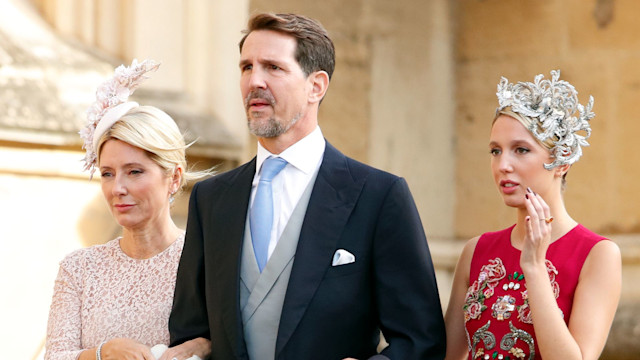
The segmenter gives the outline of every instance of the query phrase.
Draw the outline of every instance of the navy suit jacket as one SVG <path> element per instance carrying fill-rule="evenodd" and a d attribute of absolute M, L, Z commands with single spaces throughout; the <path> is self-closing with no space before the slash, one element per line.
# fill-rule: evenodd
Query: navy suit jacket
<path fill-rule="evenodd" d="M 341 359 L 345 357 L 364 359 L 371 357 L 397 359 L 443 359 L 445 351 L 445 330 L 433 266 L 423 228 L 411 194 L 404 179 L 352 160 L 327 143 L 323 159 L 312 193 L 302 227 L 283 307 L 276 343 L 275 359 Z M 211 338 L 212 359 L 248 359 L 244 342 L 239 297 L 241 251 L 247 212 L 256 164 L 254 159 L 244 165 L 196 184 L 191 195 L 185 244 L 179 267 L 173 307 L 169 323 L 172 346 L 196 337 Z M 333 255 L 337 249 L 344 249 L 355 255 L 356 262 L 347 265 L 332 266 Z M 381 330 L 389 346 L 375 356 Z"/>

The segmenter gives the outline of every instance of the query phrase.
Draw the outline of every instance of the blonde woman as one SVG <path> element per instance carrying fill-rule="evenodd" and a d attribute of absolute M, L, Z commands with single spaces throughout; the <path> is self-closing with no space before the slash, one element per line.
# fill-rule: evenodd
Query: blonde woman
<path fill-rule="evenodd" d="M 472 239 L 467 243 L 457 264 L 450 301 L 445 317 L 447 329 L 447 359 L 597 359 L 604 347 L 620 296 L 621 280 L 621 259 L 619 249 L 615 243 L 586 229 L 570 216 L 565 207 L 562 193 L 566 175 L 573 163 L 579 159 L 591 131 L 589 122 L 594 115 L 591 110 L 593 97 L 586 107 L 578 104 L 577 93 L 572 85 L 559 79 L 559 71 L 551 71 L 552 78 L 543 80 L 543 75 L 538 75 L 533 82 L 509 83 L 504 77 L 498 87 L 499 106 L 491 130 L 489 149 L 494 181 L 506 205 L 515 209 L 515 224 L 503 230 L 487 233 Z"/>
<path fill-rule="evenodd" d="M 69 255 L 61 262 L 49 315 L 45 359 L 155 359 L 159 352 L 152 352 L 152 346 L 169 344 L 168 320 L 172 305 L 177 269 L 184 242 L 184 231 L 176 226 L 170 215 L 170 209 L 174 196 L 185 186 L 187 179 L 199 178 L 204 173 L 191 173 L 186 170 L 185 141 L 179 129 L 171 117 L 157 108 L 127 101 L 128 97 L 144 78 L 144 74 L 157 69 L 158 65 L 149 60 L 139 63 L 135 60 L 130 67 L 120 66 L 112 79 L 104 83 L 97 91 L 97 100 L 88 113 L 88 125 L 81 133 L 86 144 L 85 169 L 94 172 L 97 168 L 101 177 L 102 192 L 114 218 L 122 227 L 122 236 L 105 244 L 78 250 Z M 160 359 L 186 359 L 195 356 L 203 358 L 211 352 L 209 339 L 197 338 L 178 346 L 166 350 Z"/>

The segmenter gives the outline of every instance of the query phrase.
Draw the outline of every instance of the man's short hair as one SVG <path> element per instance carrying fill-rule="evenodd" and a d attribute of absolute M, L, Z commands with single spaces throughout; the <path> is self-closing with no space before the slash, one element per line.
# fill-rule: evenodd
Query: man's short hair
<path fill-rule="evenodd" d="M 302 15 L 292 14 L 280 14 L 265 13 L 255 15 L 249 20 L 247 29 L 243 33 L 245 34 L 239 44 L 240 53 L 247 36 L 252 32 L 258 30 L 269 30 L 292 36 L 296 39 L 297 44 L 294 57 L 305 74 L 307 76 L 316 71 L 326 71 L 330 80 L 335 67 L 335 50 L 334 45 L 325 28 L 317 21 Z"/>

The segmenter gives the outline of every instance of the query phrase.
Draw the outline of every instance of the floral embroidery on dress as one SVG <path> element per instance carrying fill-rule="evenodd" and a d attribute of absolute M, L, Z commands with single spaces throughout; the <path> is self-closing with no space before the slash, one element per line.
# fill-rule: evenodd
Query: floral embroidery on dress
<path fill-rule="evenodd" d="M 499 286 L 500 291 L 504 290 L 508 294 L 500 294 L 491 306 L 491 317 L 498 321 L 508 321 L 510 331 L 503 336 L 498 350 L 495 336 L 490 329 L 491 320 L 487 321 L 485 325 L 476 330 L 471 336 L 467 333 L 470 353 L 474 359 L 492 360 L 509 359 L 518 360 L 535 358 L 534 337 L 526 331 L 515 327 L 510 320 L 512 313 L 517 312 L 517 317 L 520 322 L 526 324 L 533 324 L 524 275 L 517 271 L 507 276 L 506 268 L 500 258 L 490 259 L 486 265 L 482 266 L 477 279 L 469 288 L 466 294 L 464 309 L 465 321 L 480 319 L 483 311 L 487 310 L 486 300 L 495 295 L 495 288 Z M 545 264 L 554 296 L 557 300 L 560 294 L 560 287 L 556 279 L 558 272 L 556 268 L 550 260 L 546 260 Z M 515 345 L 519 341 L 527 345 L 523 348 Z M 522 298 L 521 306 L 516 304 Z"/>
<path fill-rule="evenodd" d="M 494 294 L 494 289 L 498 284 L 506 275 L 506 271 L 502 261 L 499 257 L 489 261 L 489 264 L 483 265 L 478 276 L 478 278 L 469 288 L 466 294 L 465 301 L 463 308 L 465 316 L 465 323 L 471 319 L 479 319 L 482 312 L 487 308 L 484 304 L 485 300 Z"/>

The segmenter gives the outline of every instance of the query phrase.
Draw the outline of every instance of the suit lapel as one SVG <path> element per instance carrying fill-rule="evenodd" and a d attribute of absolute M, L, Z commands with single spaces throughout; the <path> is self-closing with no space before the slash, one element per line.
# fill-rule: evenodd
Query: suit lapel
<path fill-rule="evenodd" d="M 331 265 L 331 260 L 336 249 L 337 242 L 362 190 L 363 183 L 356 183 L 350 174 L 347 162 L 347 158 L 327 142 L 322 164 L 319 170 L 303 223 L 283 307 L 276 346 L 276 359 L 285 346 L 303 316 L 319 285 L 326 271 Z"/>
<path fill-rule="evenodd" d="M 226 181 L 227 188 L 223 191 L 217 192 L 220 196 L 220 206 L 216 207 L 212 213 L 211 224 L 217 224 L 213 228 L 218 234 L 208 234 L 215 240 L 211 249 L 211 258 L 215 259 L 212 267 L 216 270 L 211 281 L 218 284 L 217 288 L 220 299 L 222 318 L 227 335 L 238 359 L 245 350 L 238 354 L 239 349 L 244 349 L 244 343 L 241 316 L 239 309 L 239 291 L 241 252 L 245 226 L 245 222 L 251 191 L 251 185 L 255 172 L 256 163 L 254 158 Z"/>

